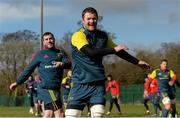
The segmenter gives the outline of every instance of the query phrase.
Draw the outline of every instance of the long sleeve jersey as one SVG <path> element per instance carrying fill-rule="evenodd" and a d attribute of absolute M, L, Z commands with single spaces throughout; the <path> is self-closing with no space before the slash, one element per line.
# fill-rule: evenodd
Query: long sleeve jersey
<path fill-rule="evenodd" d="M 155 79 L 151 81 L 150 86 L 150 95 L 151 95 L 158 92 L 158 84 L 156 79 Z"/>
<path fill-rule="evenodd" d="M 40 86 L 43 88 L 52 89 L 56 89 L 60 88 L 62 76 L 63 76 L 63 70 L 64 68 L 68 68 L 70 66 L 70 62 L 66 54 L 63 50 L 55 49 L 43 49 L 34 54 L 34 55 L 31 61 L 27 67 L 25 69 L 20 75 L 17 79 L 16 81 L 18 85 L 24 83 L 31 74 L 32 74 L 36 67 L 38 67 L 38 72 L 40 77 L 42 81 Z M 63 67 L 57 67 L 55 66 L 55 62 L 61 62 L 63 63 Z"/>
<path fill-rule="evenodd" d="M 144 83 L 144 91 L 146 91 L 148 95 L 148 96 L 153 94 L 157 92 L 158 92 L 158 84 L 156 79 L 153 79 L 153 81 L 150 77 L 147 81 L 147 82 Z"/>
<path fill-rule="evenodd" d="M 164 71 L 161 70 L 161 69 L 158 69 L 154 70 L 150 76 L 151 79 L 149 81 L 150 84 L 152 80 L 155 79 L 157 80 L 158 86 L 158 91 L 160 92 L 164 92 L 171 91 L 171 87 L 168 83 L 169 81 L 173 81 L 176 82 L 176 76 L 172 70 L 167 69 Z"/>
<path fill-rule="evenodd" d="M 138 64 L 139 60 L 132 56 L 124 50 L 122 50 L 116 53 L 116 52 L 114 49 L 115 45 L 116 46 L 106 32 L 100 30 L 90 31 L 84 28 L 82 28 L 76 32 L 72 35 L 71 44 L 72 67 L 73 72 L 72 79 L 73 83 L 87 83 L 94 82 L 98 81 L 105 80 L 105 70 L 102 62 L 103 56 L 110 54 L 115 54 L 121 58 L 136 65 Z M 92 52 L 95 52 L 93 55 Z M 91 51 L 91 55 L 90 53 Z"/>
<path fill-rule="evenodd" d="M 111 96 L 116 96 L 120 94 L 119 89 L 120 88 L 119 83 L 115 80 L 110 80 L 112 81 L 108 81 L 108 84 L 106 88 L 106 92 L 108 92 L 110 89 Z"/>
<path fill-rule="evenodd" d="M 148 79 L 145 83 L 144 81 L 144 92 L 143 96 L 146 97 L 150 95 L 150 89 Z"/>

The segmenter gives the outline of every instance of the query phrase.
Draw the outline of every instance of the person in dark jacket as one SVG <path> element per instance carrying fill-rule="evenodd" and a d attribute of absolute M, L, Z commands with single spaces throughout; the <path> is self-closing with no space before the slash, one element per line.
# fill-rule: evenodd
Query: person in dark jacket
<path fill-rule="evenodd" d="M 44 102 L 45 108 L 44 116 L 42 117 L 53 117 L 53 113 L 55 117 L 62 117 L 63 115 L 62 108 L 62 104 L 60 92 L 61 82 L 63 76 L 63 72 L 64 68 L 69 68 L 71 64 L 64 50 L 55 48 L 55 40 L 54 35 L 50 32 L 45 32 L 42 37 L 43 44 L 45 48 L 35 53 L 30 63 L 29 64 L 20 75 L 15 82 L 10 85 L 10 90 L 14 90 L 17 86 L 25 82 L 28 78 L 33 72 L 36 68 L 37 67 L 38 68 L 38 72 L 42 82 L 40 83 L 39 87 L 40 95 Z"/>

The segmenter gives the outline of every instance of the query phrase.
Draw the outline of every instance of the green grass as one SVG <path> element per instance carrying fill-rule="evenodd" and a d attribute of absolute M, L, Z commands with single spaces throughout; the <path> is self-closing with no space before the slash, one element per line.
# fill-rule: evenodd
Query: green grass
<path fill-rule="evenodd" d="M 28 113 L 29 109 L 28 107 L 5 107 L 1 106 L 0 109 L 0 117 L 33 117 L 33 115 L 29 114 L 29 111 Z"/>
<path fill-rule="evenodd" d="M 145 106 L 144 108 L 143 104 L 121 104 L 120 106 L 121 108 L 121 112 L 123 113 L 119 114 L 119 113 L 115 105 L 114 105 L 110 115 L 107 116 L 106 114 L 105 117 L 150 117 L 151 115 L 152 114 L 147 115 L 146 113 Z M 107 112 L 109 108 L 109 104 L 107 102 L 105 113 Z M 83 113 L 83 116 L 86 116 L 87 112 L 86 108 Z M 149 104 L 150 109 L 152 112 L 153 114 L 153 109 L 152 105 Z"/>
<path fill-rule="evenodd" d="M 122 114 L 118 114 L 118 110 L 117 110 L 115 105 L 114 104 L 112 112 L 110 116 L 104 116 L 107 117 L 150 117 L 151 115 L 151 114 L 149 115 L 146 114 L 146 111 L 143 105 L 144 104 L 121 104 L 121 106 Z M 33 117 L 33 115 L 29 114 L 28 110 L 30 109 L 27 107 L 6 107 L 0 106 L 0 117 Z M 85 108 L 82 114 L 82 116 L 86 116 L 87 114 L 87 108 Z M 178 102 L 177 105 L 177 111 L 179 111 L 180 113 L 180 102 Z M 150 102 L 149 104 L 151 112 L 152 113 L 153 113 L 153 108 Z M 106 112 L 107 112 L 109 107 L 109 103 L 107 103 L 106 108 Z"/>

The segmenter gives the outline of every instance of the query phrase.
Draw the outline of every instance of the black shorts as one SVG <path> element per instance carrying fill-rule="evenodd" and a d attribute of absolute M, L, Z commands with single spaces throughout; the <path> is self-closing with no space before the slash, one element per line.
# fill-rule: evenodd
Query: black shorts
<path fill-rule="evenodd" d="M 45 110 L 50 110 L 55 111 L 59 109 L 62 109 L 62 102 L 60 100 L 56 100 L 56 101 L 49 103 L 44 106 L 45 108 Z"/>

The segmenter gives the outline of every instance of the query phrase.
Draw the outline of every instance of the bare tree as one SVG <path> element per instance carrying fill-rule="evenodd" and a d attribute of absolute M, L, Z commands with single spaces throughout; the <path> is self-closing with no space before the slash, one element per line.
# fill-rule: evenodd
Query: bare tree
<path fill-rule="evenodd" d="M 33 52 L 34 52 L 34 49 L 37 48 L 39 35 L 33 32 L 28 30 L 23 30 L 25 31 L 20 31 L 12 33 L 5 34 L 2 38 L 0 50 L 1 55 L 0 58 L 0 64 L 1 76 L 0 81 L 4 81 L 7 83 L 0 86 L 1 90 L 2 88 L 6 90 L 0 92 L 3 92 L 1 93 L 0 94 L 11 94 L 8 87 L 12 81 L 15 81 L 17 77 L 17 76 L 29 62 Z M 17 91 L 16 90 L 15 94 L 18 94 L 18 88 Z"/>

